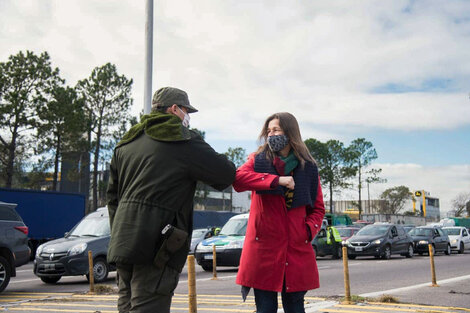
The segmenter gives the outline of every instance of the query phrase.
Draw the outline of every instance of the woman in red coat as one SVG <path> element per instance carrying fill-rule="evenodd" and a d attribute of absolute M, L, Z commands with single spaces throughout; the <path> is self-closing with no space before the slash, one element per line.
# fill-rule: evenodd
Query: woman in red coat
<path fill-rule="evenodd" d="M 297 121 L 292 114 L 284 112 L 271 115 L 265 122 L 259 138 L 262 144 L 257 151 L 249 156 L 248 161 L 237 170 L 236 179 L 233 186 L 236 191 L 252 190 L 250 215 L 236 283 L 242 285 L 242 293 L 245 298 L 250 288 L 254 288 L 255 300 L 258 313 L 266 313 L 277 312 L 277 293 L 281 292 L 284 311 L 288 313 L 297 313 L 304 312 L 304 298 L 306 291 L 319 287 L 319 276 L 314 251 L 310 242 L 320 229 L 325 211 L 317 167 L 302 139 Z"/>

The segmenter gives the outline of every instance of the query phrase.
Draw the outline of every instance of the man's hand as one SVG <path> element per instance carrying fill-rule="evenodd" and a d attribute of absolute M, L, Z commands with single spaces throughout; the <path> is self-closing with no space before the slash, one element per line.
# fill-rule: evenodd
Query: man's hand
<path fill-rule="evenodd" d="M 292 176 L 280 176 L 279 179 L 279 185 L 287 187 L 289 189 L 293 190 L 295 186 L 295 184 L 294 180 Z"/>

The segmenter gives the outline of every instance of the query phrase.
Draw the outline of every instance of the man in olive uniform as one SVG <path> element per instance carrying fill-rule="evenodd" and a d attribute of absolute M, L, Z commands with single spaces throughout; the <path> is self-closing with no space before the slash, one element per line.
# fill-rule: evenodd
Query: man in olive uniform
<path fill-rule="evenodd" d="M 171 299 L 187 256 L 190 240 L 187 235 L 192 233 L 193 200 L 197 181 L 201 181 L 219 190 L 223 190 L 232 183 L 235 177 L 235 166 L 224 155 L 216 153 L 197 133 L 189 129 L 189 113 L 198 112 L 190 103 L 186 92 L 176 88 L 166 87 L 160 89 L 154 94 L 151 113 L 142 117 L 140 123 L 132 127 L 115 148 L 110 167 L 110 178 L 107 192 L 111 231 L 111 237 L 108 253 L 108 261 L 117 267 L 119 292 L 118 307 L 119 312 L 170 312 Z"/>

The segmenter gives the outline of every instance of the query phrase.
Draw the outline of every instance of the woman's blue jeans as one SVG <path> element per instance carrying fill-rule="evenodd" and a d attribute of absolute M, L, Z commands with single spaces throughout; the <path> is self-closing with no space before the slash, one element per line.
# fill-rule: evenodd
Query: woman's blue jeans
<path fill-rule="evenodd" d="M 277 292 L 254 289 L 255 300 L 256 306 L 256 313 L 276 313 L 278 310 L 278 294 Z M 304 306 L 304 297 L 307 291 L 294 292 L 288 293 L 283 290 L 281 293 L 283 308 L 285 313 L 305 313 Z"/>

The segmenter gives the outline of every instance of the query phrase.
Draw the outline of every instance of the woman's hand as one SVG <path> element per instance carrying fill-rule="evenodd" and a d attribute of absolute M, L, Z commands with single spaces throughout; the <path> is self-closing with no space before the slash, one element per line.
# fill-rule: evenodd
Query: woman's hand
<path fill-rule="evenodd" d="M 295 184 L 294 180 L 292 176 L 280 176 L 279 179 L 279 185 L 287 187 L 289 189 L 293 190 L 295 186 Z"/>

